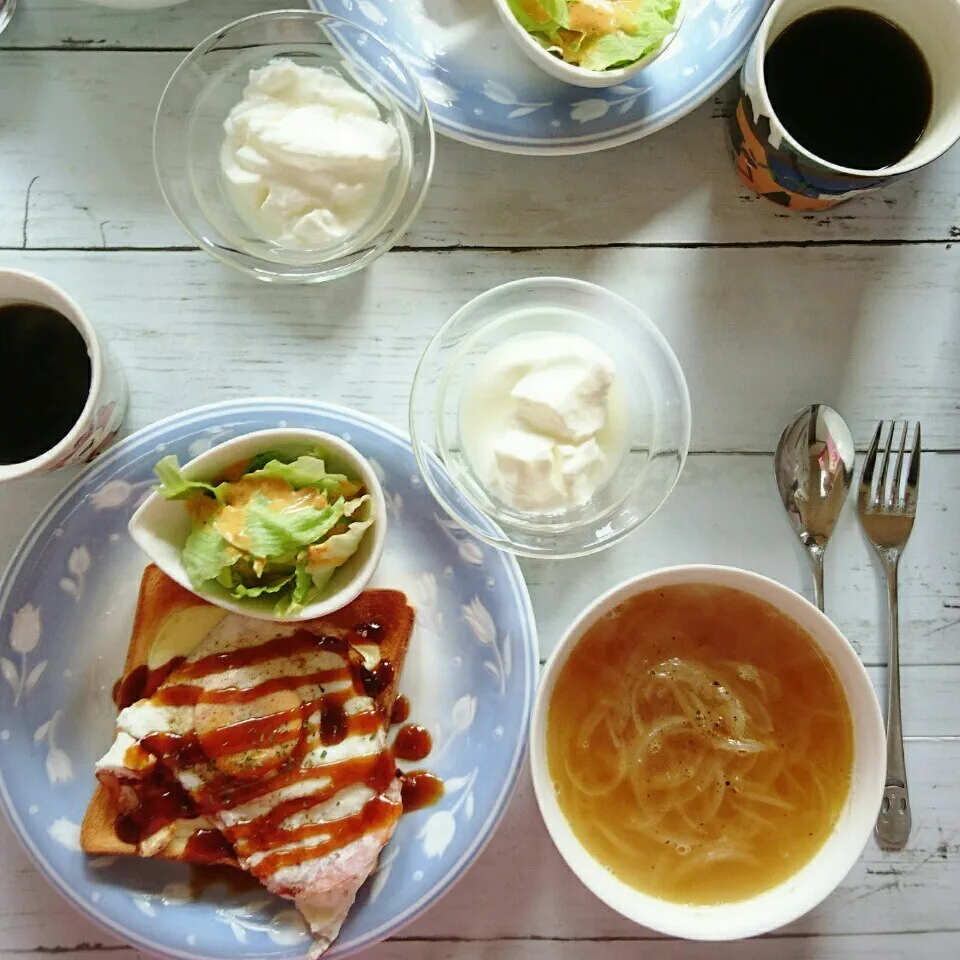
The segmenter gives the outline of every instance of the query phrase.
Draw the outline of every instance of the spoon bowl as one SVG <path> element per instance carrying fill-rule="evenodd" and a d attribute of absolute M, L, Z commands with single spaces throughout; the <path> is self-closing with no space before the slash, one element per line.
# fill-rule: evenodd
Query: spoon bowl
<path fill-rule="evenodd" d="M 855 459 L 855 445 L 849 429 L 837 410 L 822 404 L 813 404 L 799 411 L 781 433 L 775 457 L 775 474 L 781 499 L 790 521 L 808 554 L 814 572 L 817 607 L 823 611 L 823 554 L 843 507 L 852 481 Z"/>

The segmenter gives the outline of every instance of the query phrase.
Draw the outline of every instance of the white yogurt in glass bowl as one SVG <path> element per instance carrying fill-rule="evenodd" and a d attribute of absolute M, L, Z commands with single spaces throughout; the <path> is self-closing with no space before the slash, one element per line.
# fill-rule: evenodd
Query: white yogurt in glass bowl
<path fill-rule="evenodd" d="M 635 305 L 608 290 L 579 280 L 546 277 L 515 281 L 488 291 L 466 304 L 440 329 L 426 349 L 415 377 L 410 404 L 410 434 L 423 479 L 444 510 L 458 523 L 493 546 L 525 556 L 559 558 L 590 554 L 617 542 L 649 518 L 668 496 L 683 469 L 690 438 L 689 394 L 679 364 L 659 330 Z M 485 518 L 478 522 L 467 504 L 479 509 Z"/>
<path fill-rule="evenodd" d="M 301 251 L 329 249 L 357 238 L 376 215 L 387 220 L 394 210 L 381 205 L 391 174 L 401 161 L 401 135 L 396 125 L 382 116 L 374 99 L 328 68 L 302 65 L 284 56 L 251 70 L 242 97 L 226 117 L 219 159 L 224 188 L 237 213 L 264 239 L 282 248 Z"/>
<path fill-rule="evenodd" d="M 557 513 L 587 504 L 594 494 L 609 481 L 621 463 L 627 447 L 628 398 L 611 358 L 591 340 L 578 334 L 537 331 L 510 336 L 480 360 L 462 394 L 459 408 L 460 432 L 466 457 L 486 489 L 517 511 L 538 514 Z"/>

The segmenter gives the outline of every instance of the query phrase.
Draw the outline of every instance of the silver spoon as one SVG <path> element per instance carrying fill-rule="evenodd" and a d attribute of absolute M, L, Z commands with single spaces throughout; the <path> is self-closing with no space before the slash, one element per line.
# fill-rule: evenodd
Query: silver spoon
<path fill-rule="evenodd" d="M 820 610 L 824 609 L 823 586 L 823 554 L 845 502 L 852 480 L 855 458 L 855 446 L 850 431 L 840 415 L 828 405 L 813 404 L 798 412 L 781 434 L 775 457 L 775 473 L 780 496 L 792 525 L 808 553 L 814 574 L 816 603 Z"/>

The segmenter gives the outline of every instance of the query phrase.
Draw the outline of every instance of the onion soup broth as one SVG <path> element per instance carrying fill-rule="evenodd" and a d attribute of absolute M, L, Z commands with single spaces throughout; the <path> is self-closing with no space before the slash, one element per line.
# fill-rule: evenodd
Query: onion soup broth
<path fill-rule="evenodd" d="M 767 602 L 739 590 L 711 585 L 676 585 L 639 593 L 603 617 L 582 637 L 560 671 L 549 706 L 546 729 L 547 760 L 561 810 L 584 847 L 622 881 L 647 894 L 678 903 L 714 904 L 748 899 L 776 886 L 808 864 L 830 834 L 849 794 L 853 762 L 853 727 L 845 695 L 833 670 L 811 637 L 796 623 Z"/>

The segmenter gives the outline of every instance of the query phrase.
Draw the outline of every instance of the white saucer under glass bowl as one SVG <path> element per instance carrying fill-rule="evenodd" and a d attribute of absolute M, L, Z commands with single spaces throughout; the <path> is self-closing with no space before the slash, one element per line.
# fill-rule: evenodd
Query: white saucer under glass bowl
<path fill-rule="evenodd" d="M 365 267 L 387 251 L 404 234 L 420 208 L 431 179 L 434 156 L 434 134 L 429 112 L 417 81 L 401 59 L 376 35 L 344 19 L 303 10 L 279 10 L 251 16 L 227 25 L 200 43 L 181 63 L 167 85 L 158 108 L 153 135 L 154 162 L 161 191 L 173 215 L 198 245 L 215 259 L 263 281 L 295 283 L 317 283 L 341 277 Z M 375 102 L 382 120 L 396 127 L 400 141 L 400 160 L 389 176 L 374 212 L 358 231 L 323 249 L 294 250 L 258 235 L 236 210 L 227 193 L 219 165 L 225 119 L 242 97 L 251 71 L 279 58 L 335 73 Z"/>
<path fill-rule="evenodd" d="M 594 284 L 572 279 L 547 277 L 514 281 L 488 291 L 466 304 L 439 330 L 426 349 L 413 383 L 409 420 L 413 449 L 426 484 L 448 514 L 473 534 L 496 547 L 519 555 L 554 559 L 586 555 L 608 547 L 636 529 L 660 507 L 678 480 L 688 451 L 691 425 L 689 394 L 681 367 L 663 335 L 638 307 L 622 297 Z M 545 333 L 572 334 L 590 340 L 613 360 L 616 381 L 624 395 L 623 453 L 613 473 L 585 504 L 556 512 L 534 513 L 517 510 L 500 499 L 479 476 L 465 453 L 460 412 L 462 399 L 490 351 L 513 336 Z M 461 496 L 481 512 L 482 523 L 474 511 L 465 516 Z M 451 483 L 459 495 L 451 496 Z"/>

